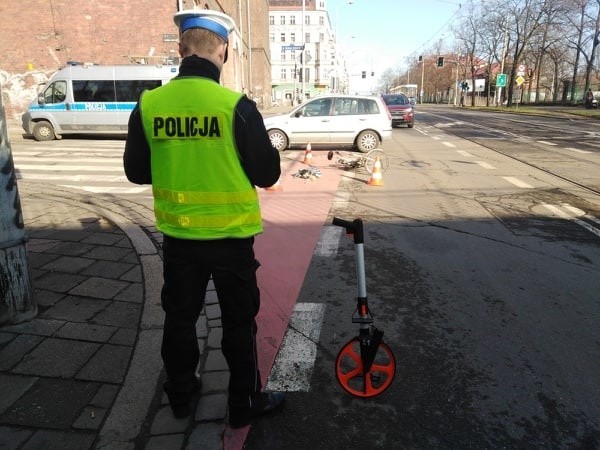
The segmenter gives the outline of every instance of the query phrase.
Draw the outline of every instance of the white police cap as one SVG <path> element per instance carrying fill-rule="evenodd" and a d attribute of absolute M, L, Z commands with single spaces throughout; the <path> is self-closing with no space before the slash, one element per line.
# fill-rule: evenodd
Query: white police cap
<path fill-rule="evenodd" d="M 188 29 L 197 28 L 202 28 L 213 32 L 219 36 L 225 41 L 228 41 L 228 37 L 231 31 L 235 29 L 235 22 L 231 17 L 218 11 L 202 9 L 196 9 L 192 10 L 184 10 L 177 12 L 174 16 L 174 22 L 182 33 Z"/>

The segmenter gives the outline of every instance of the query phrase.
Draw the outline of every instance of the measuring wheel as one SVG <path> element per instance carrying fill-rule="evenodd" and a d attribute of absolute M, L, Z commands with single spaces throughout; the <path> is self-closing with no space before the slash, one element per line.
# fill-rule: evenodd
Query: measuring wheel
<path fill-rule="evenodd" d="M 389 346 L 383 342 L 380 342 L 374 356 L 373 362 L 368 372 L 364 373 L 363 359 L 361 356 L 361 351 L 360 338 L 355 337 L 344 346 L 340 351 L 336 360 L 336 376 L 342 388 L 351 394 L 357 397 L 367 398 L 377 396 L 386 390 L 391 384 L 395 375 L 396 365 L 394 356 Z"/>
<path fill-rule="evenodd" d="M 384 173 L 387 169 L 389 165 L 389 160 L 387 154 L 383 150 L 379 149 L 373 149 L 367 153 L 364 157 L 364 162 L 365 168 L 369 174 L 373 173 L 376 158 L 379 158 L 380 163 L 381 167 L 381 173 Z"/>

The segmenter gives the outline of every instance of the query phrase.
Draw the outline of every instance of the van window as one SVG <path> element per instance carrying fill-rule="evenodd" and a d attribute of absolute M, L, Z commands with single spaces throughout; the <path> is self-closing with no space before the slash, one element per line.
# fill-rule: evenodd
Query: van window
<path fill-rule="evenodd" d="M 162 85 L 161 80 L 116 80 L 116 89 L 117 101 L 122 102 L 137 102 L 141 93 L 145 90 L 150 90 Z"/>
<path fill-rule="evenodd" d="M 73 96 L 75 102 L 87 102 L 91 101 L 100 102 L 115 102 L 115 97 L 114 80 L 73 80 Z"/>
<path fill-rule="evenodd" d="M 48 104 L 59 103 L 63 102 L 66 97 L 66 81 L 62 80 L 54 82 L 45 89 L 41 95 L 43 99 L 44 103 Z"/>

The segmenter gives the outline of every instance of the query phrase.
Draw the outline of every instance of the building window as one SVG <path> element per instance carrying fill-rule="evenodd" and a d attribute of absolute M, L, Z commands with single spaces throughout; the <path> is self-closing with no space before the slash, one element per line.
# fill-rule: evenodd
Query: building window
<path fill-rule="evenodd" d="M 319 16 L 319 24 L 320 26 L 324 26 L 324 18 L 323 16 Z"/>
<path fill-rule="evenodd" d="M 295 25 L 296 23 L 296 17 L 295 15 L 291 15 L 290 18 L 290 23 L 291 25 Z"/>
<path fill-rule="evenodd" d="M 305 34 L 305 38 L 304 42 L 306 43 L 310 43 L 311 42 L 310 37 L 310 32 L 306 32 Z"/>
<path fill-rule="evenodd" d="M 290 36 L 290 42 L 296 42 L 295 37 L 295 33 L 291 33 Z"/>
<path fill-rule="evenodd" d="M 291 50 L 290 53 L 290 58 L 291 60 L 295 60 L 296 59 L 296 55 L 295 50 Z"/>
<path fill-rule="evenodd" d="M 324 37 L 324 33 L 320 33 L 319 36 L 319 42 L 323 43 L 325 41 Z"/>
<path fill-rule="evenodd" d="M 270 33 L 269 37 L 270 41 L 271 42 L 275 42 L 275 35 L 274 33 Z"/>
<path fill-rule="evenodd" d="M 305 15 L 305 21 L 304 19 L 305 25 L 310 25 L 310 15 Z"/>
<path fill-rule="evenodd" d="M 280 15 L 280 25 L 285 25 L 286 22 L 285 17 L 283 14 L 281 17 Z"/>
<path fill-rule="evenodd" d="M 280 42 L 285 42 L 285 33 L 281 33 L 280 38 Z"/>
<path fill-rule="evenodd" d="M 281 53 L 281 61 L 285 61 L 286 59 L 286 54 L 285 50 L 282 50 Z"/>
<path fill-rule="evenodd" d="M 286 80 L 287 78 L 287 70 L 284 68 L 282 68 L 281 71 L 281 78 L 282 80 Z"/>

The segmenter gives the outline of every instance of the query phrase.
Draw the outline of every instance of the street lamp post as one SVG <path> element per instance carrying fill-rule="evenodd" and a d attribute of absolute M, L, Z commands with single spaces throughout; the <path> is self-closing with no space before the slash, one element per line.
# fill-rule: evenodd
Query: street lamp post
<path fill-rule="evenodd" d="M 421 80 L 420 99 L 420 103 L 423 104 L 424 86 L 424 65 L 425 59 L 422 55 L 421 57 L 422 67 Z"/>
<path fill-rule="evenodd" d="M 505 18 L 504 27 L 504 37 L 502 54 L 501 63 L 501 68 L 500 73 L 504 73 L 504 67 L 507 48 L 508 32 L 508 17 Z M 497 105 L 501 105 L 502 101 L 502 87 L 497 87 L 498 91 L 498 94 Z"/>
<path fill-rule="evenodd" d="M 305 0 L 302 0 L 302 26 L 301 24 L 302 31 L 302 44 L 301 57 L 300 55 L 301 61 L 301 75 L 302 79 L 301 86 L 301 93 L 302 97 L 301 102 L 303 102 L 305 98 Z"/>

